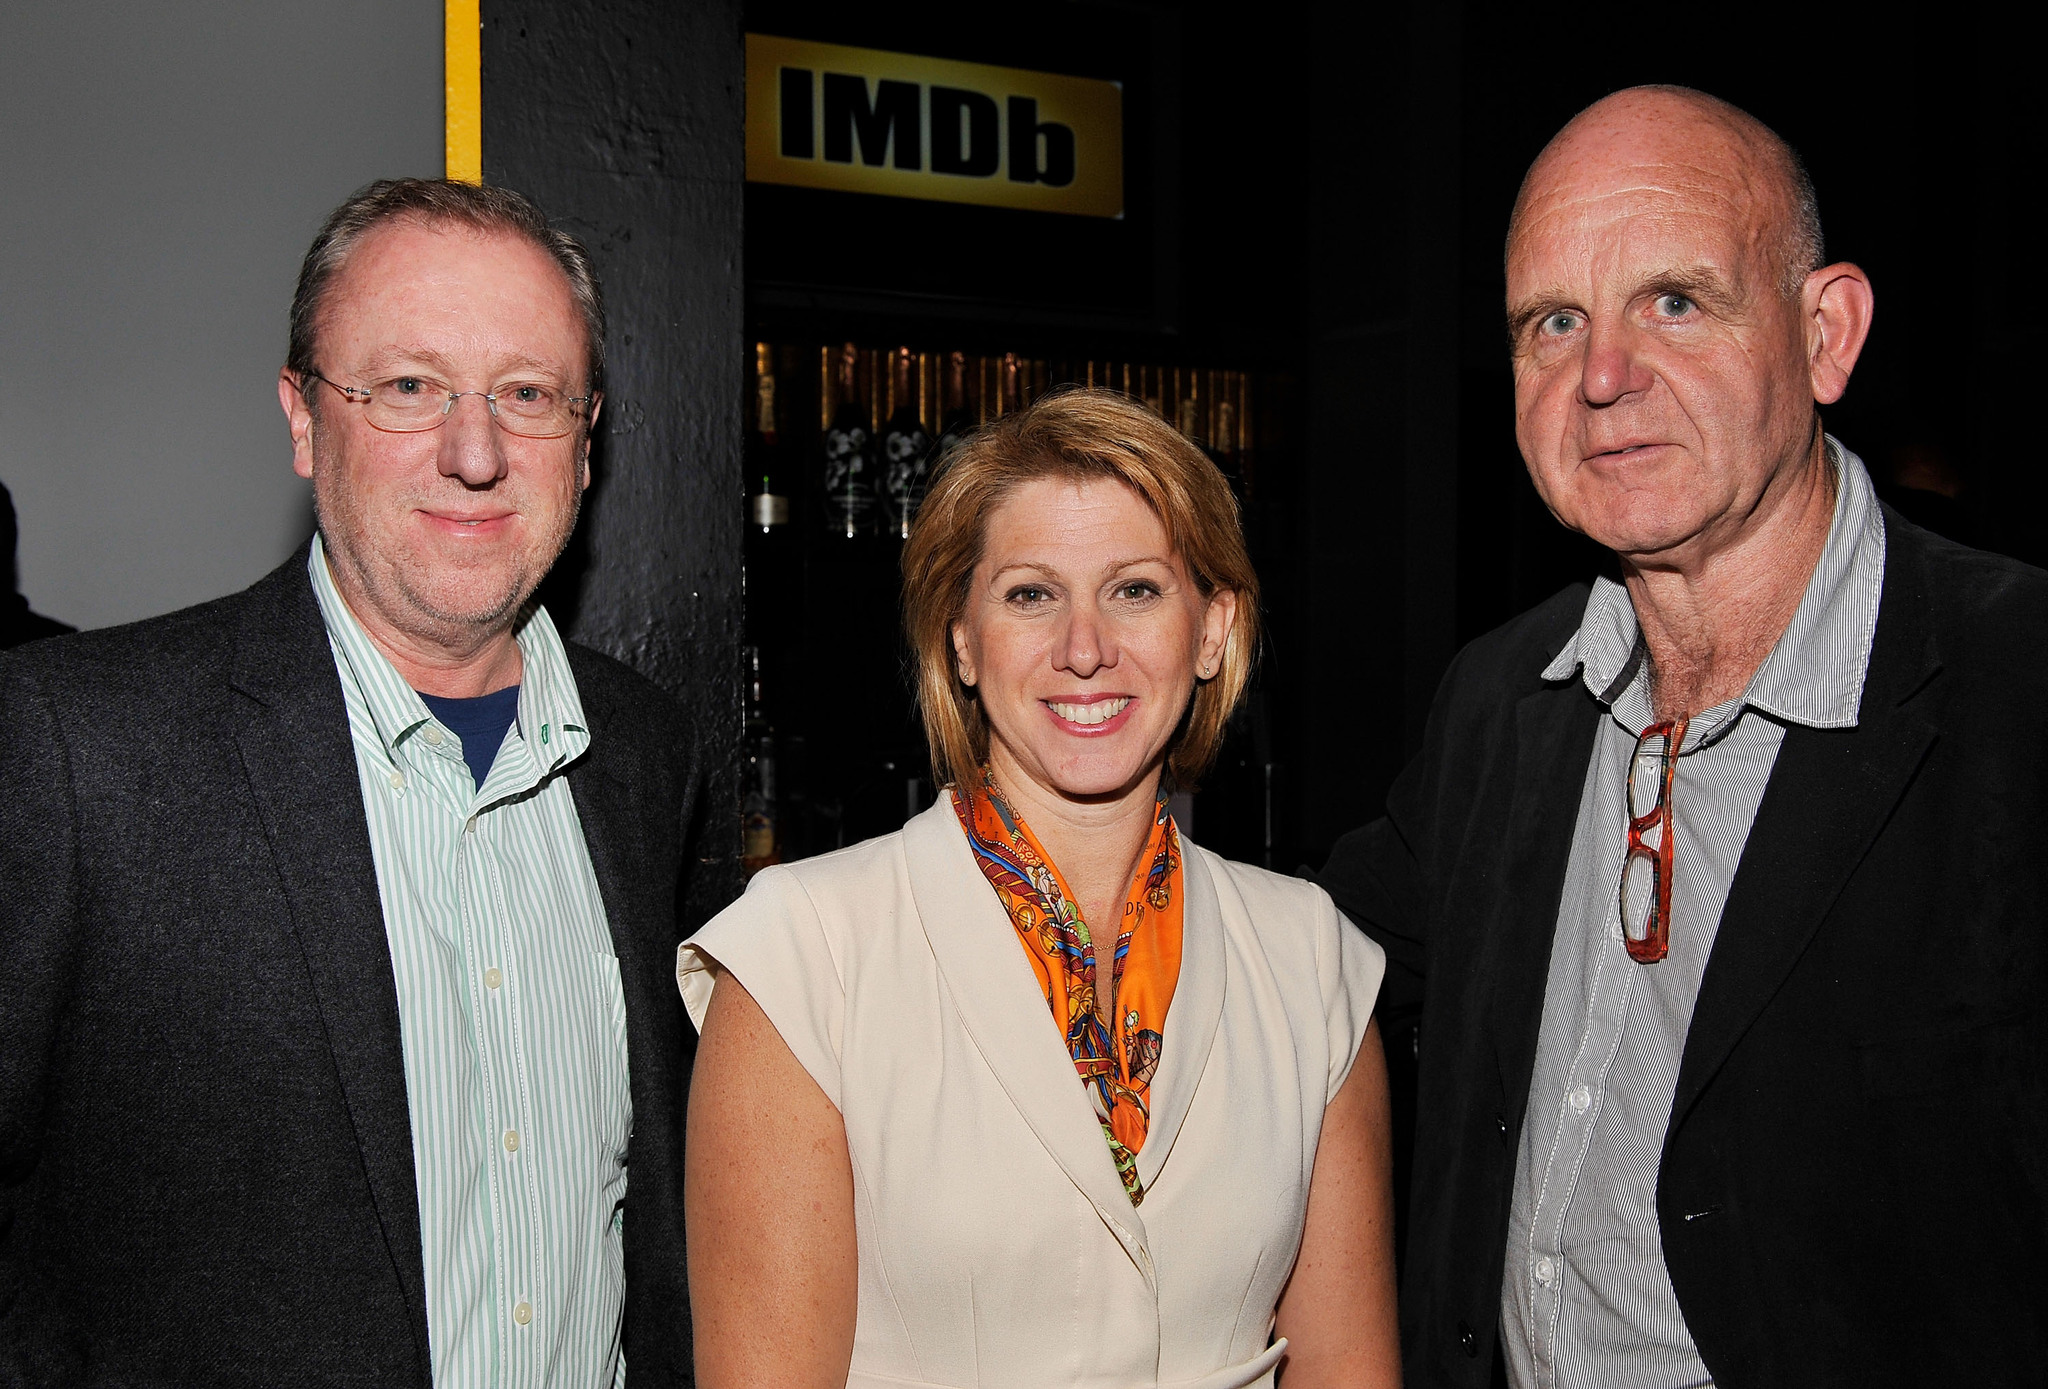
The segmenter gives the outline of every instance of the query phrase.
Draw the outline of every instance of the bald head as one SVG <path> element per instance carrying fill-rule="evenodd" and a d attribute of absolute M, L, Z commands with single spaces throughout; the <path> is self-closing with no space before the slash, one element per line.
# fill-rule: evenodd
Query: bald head
<path fill-rule="evenodd" d="M 1806 276 L 1824 263 L 1822 232 L 1813 184 L 1796 152 L 1774 131 L 1739 108 L 1705 93 L 1679 86 L 1653 85 L 1628 88 L 1600 100 L 1575 116 L 1544 148 L 1525 175 L 1510 223 L 1506 255 L 1512 260 L 1518 237 L 1532 220 L 1591 198 L 1626 193 L 1678 207 L 1708 202 L 1739 221 L 1763 269 L 1785 297 L 1796 299 Z"/>
<path fill-rule="evenodd" d="M 1840 398 L 1870 325 L 1873 303 L 1868 280 L 1853 264 L 1823 265 L 1809 184 L 1789 146 L 1753 118 L 1717 99 L 1682 88 L 1644 87 L 1616 93 L 1582 112 L 1549 143 L 1526 176 L 1510 227 L 1505 272 L 1519 443 L 1539 492 L 1557 518 L 1636 563 L 1704 574 L 1724 555 L 1784 539 L 1774 528 L 1828 525 L 1829 483 L 1817 408 Z"/>

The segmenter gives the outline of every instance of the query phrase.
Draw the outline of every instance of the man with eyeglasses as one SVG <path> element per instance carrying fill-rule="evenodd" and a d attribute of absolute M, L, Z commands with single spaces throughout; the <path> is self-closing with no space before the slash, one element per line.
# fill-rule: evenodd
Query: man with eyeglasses
<path fill-rule="evenodd" d="M 1694 90 L 1645 86 L 1606 97 L 1564 127 L 1527 173 L 1507 235 L 1507 299 L 1519 442 L 1537 489 L 1557 519 L 1615 552 L 1623 581 L 1577 585 L 1463 651 L 1444 680 L 1421 752 L 1390 792 L 1387 817 L 1339 841 L 1320 881 L 1389 955 L 1388 1003 L 1419 1010 L 1417 1130 L 1402 1299 L 1408 1385 L 1479 1387 L 1497 1368 L 1516 1389 L 2036 1383 L 2048 1372 L 2048 854 L 2043 854 L 2048 574 L 1937 539 L 1879 504 L 1859 458 L 1822 431 L 1819 410 L 1842 396 L 1873 319 L 1873 291 L 1856 265 L 1825 262 L 1813 188 L 1790 146 L 1747 114 Z"/>
<path fill-rule="evenodd" d="M 332 213 L 303 262 L 279 387 L 298 473 L 312 481 L 318 533 L 279 570 L 241 594 L 139 625 L 45 642 L 0 661 L 0 957 L 0 1383 L 594 1385 L 685 1382 L 689 1358 L 680 1184 L 686 1058 L 672 975 L 683 865 L 697 782 L 678 705 L 620 664 L 562 640 L 533 595 L 574 529 L 602 398 L 605 316 L 590 258 L 518 193 L 436 181 L 374 183 Z"/>

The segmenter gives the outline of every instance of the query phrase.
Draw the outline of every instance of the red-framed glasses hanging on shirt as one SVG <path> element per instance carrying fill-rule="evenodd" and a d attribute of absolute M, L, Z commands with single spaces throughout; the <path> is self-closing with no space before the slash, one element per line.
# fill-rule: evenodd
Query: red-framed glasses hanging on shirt
<path fill-rule="evenodd" d="M 1650 724 L 1639 736 L 1628 766 L 1626 848 L 1619 890 L 1619 905 L 1625 947 L 1631 959 L 1644 965 L 1663 960 L 1668 952 L 1673 855 L 1672 788 L 1679 753 L 1689 720 L 1682 718 Z"/>

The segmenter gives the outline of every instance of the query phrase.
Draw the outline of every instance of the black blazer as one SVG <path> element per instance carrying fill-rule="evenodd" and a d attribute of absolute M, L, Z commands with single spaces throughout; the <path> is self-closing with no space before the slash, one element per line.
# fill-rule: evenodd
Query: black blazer
<path fill-rule="evenodd" d="M 2048 574 L 1941 540 L 1887 512 L 1888 553 L 1879 620 L 1857 727 L 1830 732 L 1789 725 L 1722 916 L 1685 1046 L 1663 1153 L 1656 1206 L 1669 1274 L 1702 1357 L 1720 1386 L 2039 1384 L 2048 1373 L 2048 822 Z M 1388 1007 L 1421 1006 L 1417 1138 L 1402 1297 L 1409 1386 L 1485 1386 L 1496 1351 L 1509 1200 L 1575 812 L 1601 710 L 1579 681 L 1543 682 L 1539 673 L 1575 632 L 1587 594 L 1579 585 L 1464 650 L 1443 681 L 1420 753 L 1391 790 L 1387 817 L 1340 840 L 1320 881 L 1389 955 Z"/>
<path fill-rule="evenodd" d="M 0 1385 L 428 1385 L 430 1374 L 421 1238 L 395 988 L 343 696 L 301 552 L 246 592 L 136 625 L 41 643 L 0 657 L 0 1270 Z M 690 1361 L 681 1197 L 687 1031 L 673 979 L 680 883 L 697 782 L 678 705 L 619 663 L 574 645 L 568 651 L 594 740 L 569 777 L 622 969 L 633 1111 L 625 1233 L 627 1354 L 635 1383 L 686 1383 Z"/>

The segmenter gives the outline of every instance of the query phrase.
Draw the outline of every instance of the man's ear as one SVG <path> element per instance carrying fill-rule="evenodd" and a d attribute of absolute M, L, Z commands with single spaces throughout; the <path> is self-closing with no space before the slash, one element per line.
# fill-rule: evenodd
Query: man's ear
<path fill-rule="evenodd" d="M 582 439 L 580 470 L 581 477 L 580 486 L 583 490 L 587 490 L 592 476 L 590 462 L 595 429 L 604 399 L 601 394 L 595 394 L 590 403 L 590 415 Z"/>
<path fill-rule="evenodd" d="M 313 417 L 310 403 L 298 379 L 289 368 L 282 368 L 278 380 L 279 400 L 286 416 L 293 445 L 293 469 L 297 475 L 310 480 L 313 473 L 313 453 L 312 449 Z"/>
<path fill-rule="evenodd" d="M 578 470 L 582 475 L 582 480 L 575 484 L 581 491 L 590 492 L 590 444 L 598 434 L 598 412 L 604 408 L 604 396 L 593 394 L 590 398 L 590 422 L 584 425 L 584 448 L 578 463 Z"/>
<path fill-rule="evenodd" d="M 1812 395 L 1818 404 L 1832 404 L 1842 396 L 1871 329 L 1874 316 L 1874 294 L 1868 276 L 1855 264 L 1840 262 L 1810 273 L 1802 289 L 1802 308 L 1806 326 L 1807 347 Z"/>

